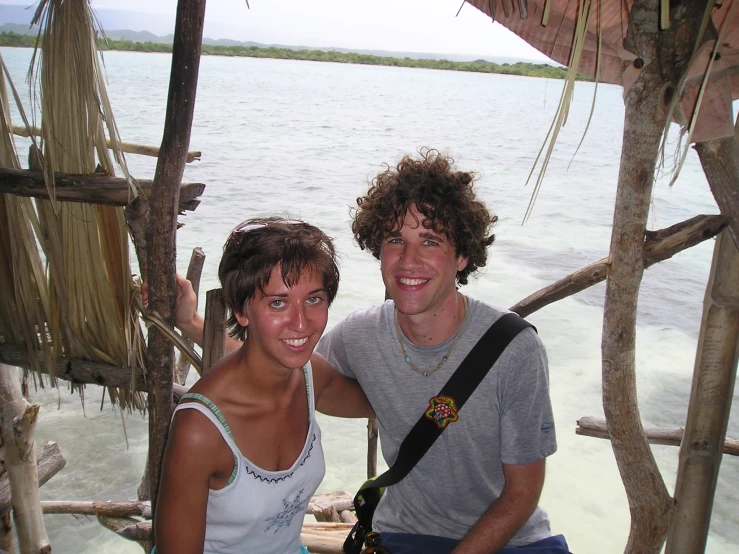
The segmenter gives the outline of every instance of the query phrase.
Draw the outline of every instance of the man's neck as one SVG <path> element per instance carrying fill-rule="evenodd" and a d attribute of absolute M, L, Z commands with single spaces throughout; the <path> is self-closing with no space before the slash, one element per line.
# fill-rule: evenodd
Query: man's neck
<path fill-rule="evenodd" d="M 441 344 L 455 334 L 464 321 L 466 313 L 466 302 L 461 293 L 455 291 L 438 309 L 430 313 L 408 315 L 397 312 L 398 322 L 405 336 L 414 344 L 418 346 L 435 346 Z"/>

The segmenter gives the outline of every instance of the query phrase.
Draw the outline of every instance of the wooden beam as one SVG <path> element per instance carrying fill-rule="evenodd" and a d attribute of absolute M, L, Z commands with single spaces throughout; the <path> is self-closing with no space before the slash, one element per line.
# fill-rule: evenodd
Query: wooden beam
<path fill-rule="evenodd" d="M 650 426 L 645 426 L 644 429 L 648 442 L 652 444 L 674 446 L 680 446 L 683 439 L 685 430 L 681 427 L 677 428 L 666 428 Z M 578 419 L 575 434 L 603 439 L 610 440 L 605 419 L 588 416 Z M 723 453 L 730 455 L 739 456 L 739 440 L 731 439 L 725 439 L 723 447 Z"/>
<path fill-rule="evenodd" d="M 644 268 L 648 267 L 671 257 L 680 252 L 720 233 L 728 224 L 728 218 L 718 215 L 699 215 L 665 229 L 657 231 L 647 231 L 644 246 Z M 609 262 L 607 257 L 585 267 L 530 295 L 509 309 L 525 317 L 548 305 L 577 293 L 605 280 Z"/>
<path fill-rule="evenodd" d="M 79 359 L 61 358 L 57 359 L 55 370 L 50 373 L 45 364 L 45 358 L 40 350 L 36 355 L 42 373 L 53 374 L 56 378 L 79 384 L 90 384 L 118 388 L 129 388 L 131 384 L 131 379 L 134 374 L 134 370 L 105 363 Z M 5 344 L 0 344 L 0 363 L 26 369 L 32 369 L 25 347 Z M 145 380 L 140 370 L 136 370 L 135 379 L 136 391 L 148 392 Z M 184 394 L 187 390 L 185 386 L 176 385 L 173 390 L 176 397 Z"/>
<path fill-rule="evenodd" d="M 120 148 L 124 153 L 138 154 L 153 157 L 158 157 L 160 149 L 156 146 L 138 144 L 126 142 L 119 142 Z M 30 131 L 24 126 L 16 125 L 12 125 L 12 133 L 18 136 L 27 137 L 33 136 L 40 137 L 41 133 L 39 127 L 31 126 Z M 190 163 L 201 158 L 202 154 L 200 151 L 187 151 L 186 163 Z M 107 143 L 108 148 L 111 148 L 111 143 L 108 138 Z"/>
<path fill-rule="evenodd" d="M 126 206 L 131 200 L 130 187 L 126 179 L 104 175 L 76 175 L 55 173 L 55 191 L 56 199 L 62 201 L 117 206 Z M 0 192 L 20 196 L 48 199 L 49 195 L 42 173 L 23 169 L 0 168 Z M 179 185 L 180 191 L 178 211 L 194 211 L 201 201 L 197 198 L 205 191 L 205 185 L 201 183 L 183 183 Z M 153 180 L 136 180 L 144 195 L 149 198 L 152 194 Z"/>
<path fill-rule="evenodd" d="M 160 316 L 169 328 L 174 328 L 174 312 L 176 304 L 176 235 L 180 185 L 187 156 L 196 97 L 206 0 L 179 0 L 175 24 L 167 105 L 162 143 L 154 178 L 154 184 L 149 202 L 150 214 L 147 236 L 149 280 L 149 308 Z M 146 363 L 150 386 L 148 397 L 149 427 L 149 445 L 148 460 L 152 509 L 155 514 L 161 467 L 173 410 L 173 379 L 175 359 L 172 344 L 158 328 L 150 327 Z"/>
<path fill-rule="evenodd" d="M 110 517 L 120 517 L 137 516 L 151 518 L 152 515 L 150 502 L 124 501 L 118 501 L 114 502 L 108 501 L 41 501 L 42 510 L 44 514 L 63 514 L 98 515 Z"/>

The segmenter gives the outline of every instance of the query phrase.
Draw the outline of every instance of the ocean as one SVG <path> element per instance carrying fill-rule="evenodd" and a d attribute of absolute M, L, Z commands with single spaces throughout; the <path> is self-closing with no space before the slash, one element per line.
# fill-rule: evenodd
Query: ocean
<path fill-rule="evenodd" d="M 333 236 L 340 254 L 342 278 L 338 297 L 330 312 L 330 327 L 354 309 L 383 301 L 384 290 L 377 261 L 351 241 L 349 210 L 377 172 L 425 146 L 451 153 L 460 168 L 478 172 L 477 193 L 500 218 L 487 266 L 462 292 L 506 308 L 550 283 L 608 255 L 624 113 L 620 87 L 598 85 L 592 120 L 579 150 L 595 93 L 594 83 L 577 83 L 567 123 L 561 133 L 531 218 L 521 223 L 534 186 L 525 182 L 552 121 L 563 84 L 559 81 L 511 76 L 267 59 L 202 57 L 190 150 L 202 150 L 202 159 L 188 165 L 183 180 L 208 185 L 197 210 L 180 217 L 177 268 L 184 273 L 193 247 L 202 247 L 207 255 L 200 291 L 217 287 L 217 266 L 227 233 L 239 222 L 250 217 L 277 214 L 307 219 Z M 586 415 L 602 417 L 600 346 L 604 289 L 603 283 L 530 315 L 547 348 L 559 449 L 547 462 L 547 479 L 540 503 L 550 515 L 553 533 L 565 533 L 573 553 L 616 554 L 624 550 L 629 528 L 629 510 L 609 441 L 575 435 L 575 422 Z M 676 428 L 685 425 L 697 339 L 714 241 L 709 240 L 647 270 L 642 284 L 638 312 L 637 369 L 639 404 L 644 424 Z M 139 414 L 120 414 L 97 387 L 87 386 L 83 399 L 63 388 L 35 392 L 32 399 L 42 405 L 37 439 L 58 441 L 67 458 L 67 467 L 41 489 L 43 500 L 133 500 L 147 453 L 147 420 Z M 171 58 L 165 54 L 112 52 L 104 54 L 108 90 L 123 141 L 157 145 L 161 142 Z M 693 150 L 673 187 L 668 186 L 677 144 L 668 145 L 664 173 L 655 186 L 649 228 L 661 229 L 698 214 L 719 213 Z M 366 477 L 366 421 L 321 418 L 328 471 L 319 491 L 355 491 Z M 55 553 L 136 553 L 139 547 L 104 530 L 93 518 L 50 515 L 45 520 Z M 739 554 L 739 459 L 725 455 L 719 477 L 707 553 Z M 1 48 L 2 55 L 21 94 L 30 102 L 25 81 L 31 50 Z M 678 461 L 678 447 L 652 446 L 668 490 L 673 491 Z M 128 167 L 136 178 L 153 178 L 156 159 L 128 155 Z M 739 439 L 739 413 L 733 413 L 726 436 Z M 21 158 L 26 159 L 27 141 L 17 140 Z"/>

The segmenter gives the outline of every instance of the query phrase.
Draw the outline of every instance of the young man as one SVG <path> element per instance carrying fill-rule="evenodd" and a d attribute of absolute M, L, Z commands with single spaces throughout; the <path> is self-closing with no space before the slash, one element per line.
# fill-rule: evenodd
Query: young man
<path fill-rule="evenodd" d="M 457 288 L 487 262 L 487 247 L 495 240 L 491 230 L 497 219 L 475 196 L 472 173 L 456 171 L 452 160 L 434 151 L 424 151 L 418 159 L 407 157 L 377 176 L 353 213 L 352 231 L 359 245 L 380 260 L 382 276 L 390 299 L 381 305 L 354 312 L 323 336 L 316 349 L 340 372 L 358 380 L 378 416 L 383 454 L 388 465 L 393 465 L 403 439 L 482 335 L 504 312 L 461 294 Z M 557 450 L 549 392 L 547 360 L 543 345 L 533 329 L 526 329 L 514 339 L 458 414 L 458 420 L 449 426 L 404 480 L 388 488 L 375 513 L 373 527 L 394 554 L 470 554 L 474 553 L 563 554 L 568 552 L 563 536 L 551 537 L 548 518 L 537 505 L 544 481 L 545 458 Z M 187 282 L 183 280 L 184 306 L 177 325 L 190 337 L 202 337 L 202 322 L 194 313 L 194 296 Z"/>
<path fill-rule="evenodd" d="M 455 170 L 452 160 L 434 151 L 424 151 L 418 159 L 407 157 L 377 176 L 353 213 L 352 231 L 358 244 L 380 260 L 382 276 L 390 299 L 381 305 L 352 313 L 324 336 L 317 348 L 339 372 L 358 380 L 378 416 L 383 454 L 389 466 L 396 460 L 399 445 L 474 345 L 503 312 L 461 294 L 457 288 L 487 262 L 487 248 L 495 239 L 490 230 L 497 220 L 475 196 L 472 174 Z M 551 537 L 547 514 L 537 506 L 544 480 L 545 458 L 557 450 L 549 392 L 545 349 L 533 329 L 526 329 L 514 339 L 458 414 L 413 470 L 399 483 L 388 488 L 375 513 L 373 526 L 393 553 L 450 553 L 460 554 L 506 552 L 568 552 L 563 537 Z"/>

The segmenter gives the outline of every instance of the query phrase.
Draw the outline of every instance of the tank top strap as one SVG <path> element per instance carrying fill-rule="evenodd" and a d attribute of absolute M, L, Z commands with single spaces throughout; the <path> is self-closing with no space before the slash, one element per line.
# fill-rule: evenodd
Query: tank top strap
<path fill-rule="evenodd" d="M 197 393 L 187 393 L 181 396 L 181 400 L 190 399 L 199 401 L 182 403 L 181 401 L 175 409 L 173 414 L 182 409 L 194 409 L 200 412 L 208 418 L 220 432 L 232 452 L 234 460 L 234 468 L 228 480 L 227 485 L 231 484 L 235 479 L 238 472 L 239 458 L 240 453 L 237 446 L 229 425 L 219 408 L 209 399 L 205 396 Z"/>
<path fill-rule="evenodd" d="M 309 361 L 303 368 L 308 404 L 308 412 L 309 424 L 315 419 L 315 400 L 312 367 L 310 361 Z"/>

